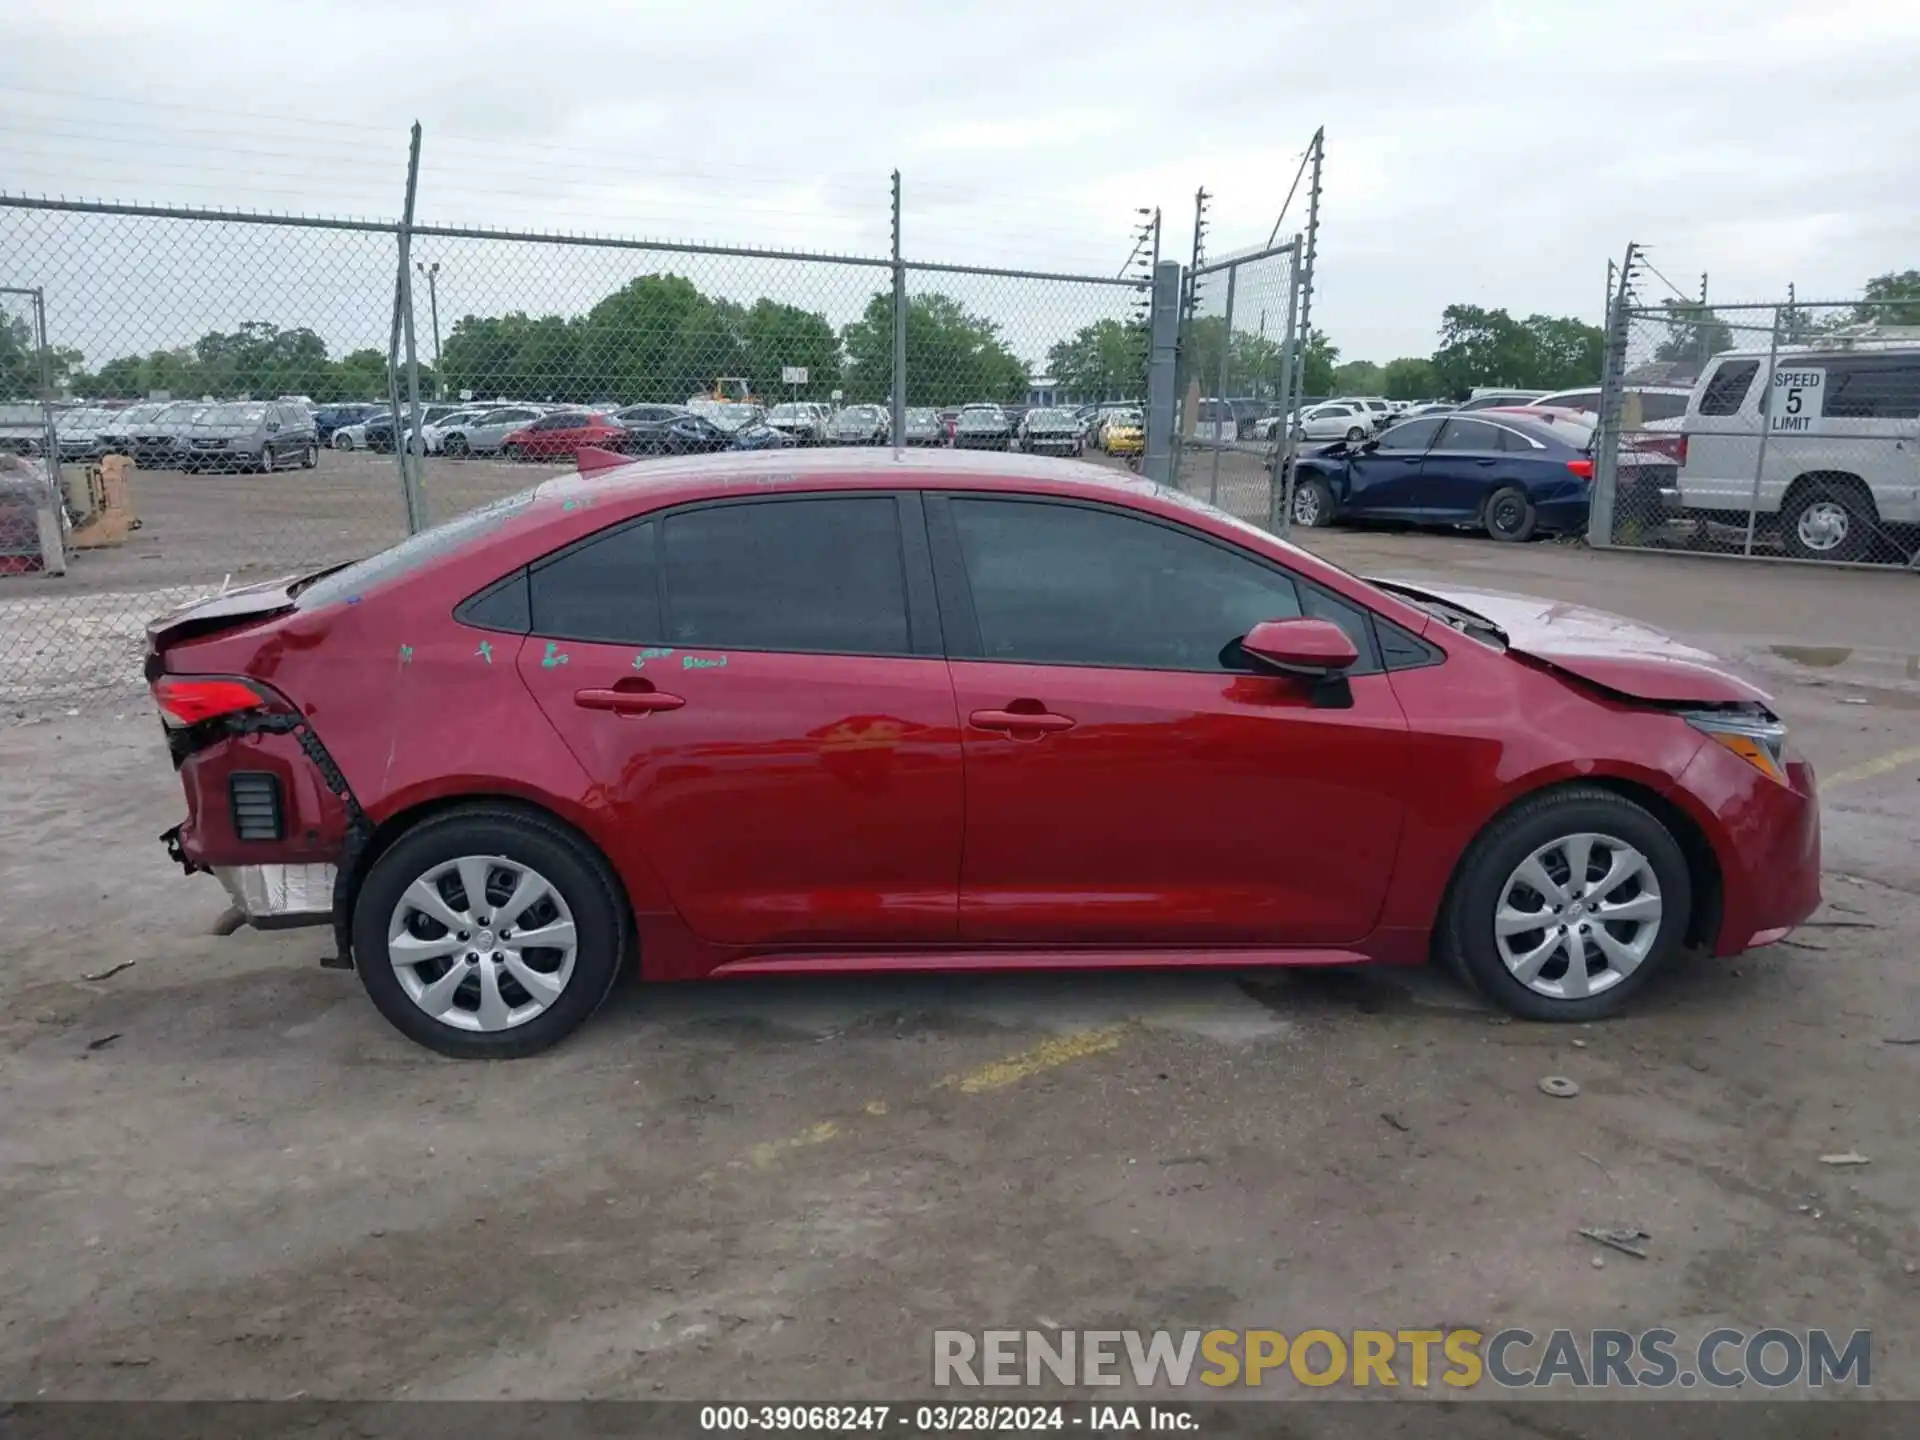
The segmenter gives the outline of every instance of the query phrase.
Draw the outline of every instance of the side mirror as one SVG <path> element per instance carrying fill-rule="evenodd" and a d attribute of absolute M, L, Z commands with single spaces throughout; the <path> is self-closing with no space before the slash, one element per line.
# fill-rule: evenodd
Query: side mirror
<path fill-rule="evenodd" d="M 1304 617 L 1266 621 L 1255 625 L 1242 640 L 1241 648 L 1259 663 L 1286 673 L 1314 678 L 1338 675 L 1356 663 L 1360 656 L 1352 640 L 1337 624 L 1326 620 Z"/>

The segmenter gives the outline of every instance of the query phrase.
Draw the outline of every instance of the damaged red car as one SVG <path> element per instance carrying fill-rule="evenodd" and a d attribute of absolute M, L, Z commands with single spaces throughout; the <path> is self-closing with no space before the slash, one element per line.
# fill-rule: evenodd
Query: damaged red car
<path fill-rule="evenodd" d="M 337 955 L 401 1032 L 451 1056 L 498 1057 L 538 1052 L 580 1026 L 626 970 L 649 982 L 776 973 L 1443 963 L 1514 1015 L 1583 1021 L 1616 1012 L 1688 947 L 1726 956 L 1780 938 L 1819 902 L 1819 823 L 1813 776 L 1763 693 L 1706 655 L 1621 618 L 1525 598 L 1366 581 L 1176 492 L 1090 466 L 996 454 L 837 451 L 693 457 L 551 480 L 343 568 L 221 595 L 153 622 L 146 667 L 187 799 L 187 818 L 165 840 L 184 867 L 216 874 L 254 925 L 330 924 Z"/>

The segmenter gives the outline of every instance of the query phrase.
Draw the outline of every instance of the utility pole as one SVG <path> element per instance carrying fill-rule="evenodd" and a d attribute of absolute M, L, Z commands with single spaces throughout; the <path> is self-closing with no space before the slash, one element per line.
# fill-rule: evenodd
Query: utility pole
<path fill-rule="evenodd" d="M 441 401 L 445 401 L 447 393 L 441 358 L 441 341 L 437 310 L 437 275 L 440 268 L 440 262 L 436 261 L 429 265 L 417 261 L 415 269 L 426 278 L 429 286 L 431 319 L 434 344 L 434 369 L 437 395 Z"/>
<path fill-rule="evenodd" d="M 1191 263 L 1188 276 L 1187 317 L 1190 321 L 1197 309 L 1198 270 L 1204 255 L 1204 235 L 1206 227 L 1206 205 L 1211 197 L 1203 186 L 1196 191 Z"/>
<path fill-rule="evenodd" d="M 896 169 L 891 176 L 893 303 L 892 390 L 890 401 L 891 444 L 897 449 L 905 444 L 907 302 L 905 265 L 902 252 L 902 185 L 900 171 Z"/>

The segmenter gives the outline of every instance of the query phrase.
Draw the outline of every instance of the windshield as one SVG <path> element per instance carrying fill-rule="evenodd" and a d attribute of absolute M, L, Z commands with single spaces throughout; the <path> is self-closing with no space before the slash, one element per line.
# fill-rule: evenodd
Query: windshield
<path fill-rule="evenodd" d="M 939 420 L 938 412 L 930 408 L 914 408 L 906 411 L 905 416 L 907 423 L 915 425 L 930 425 L 937 424 Z"/>
<path fill-rule="evenodd" d="M 152 418 L 170 423 L 195 423 L 210 407 L 202 403 L 194 402 L 182 402 L 169 405 L 155 414 Z"/>
<path fill-rule="evenodd" d="M 96 429 L 108 423 L 113 418 L 114 412 L 97 408 L 84 408 L 64 413 L 56 419 L 56 429 L 60 432 L 71 432 Z"/>
<path fill-rule="evenodd" d="M 774 407 L 768 415 L 771 420 L 804 420 L 812 418 L 809 408 L 797 403 L 784 403 Z"/>
<path fill-rule="evenodd" d="M 289 593 L 298 597 L 299 609 L 312 609 L 362 595 L 492 531 L 532 503 L 537 493 L 537 485 L 422 531 L 377 554 L 311 578 L 294 586 Z"/>
<path fill-rule="evenodd" d="M 1044 409 L 1029 413 L 1027 418 L 1030 426 L 1035 424 L 1052 425 L 1069 425 L 1077 422 L 1073 413 L 1058 409 Z"/>
<path fill-rule="evenodd" d="M 876 421 L 881 413 L 877 406 L 858 405 L 848 407 L 841 412 L 840 419 L 859 423 L 870 423 Z"/>
<path fill-rule="evenodd" d="M 736 403 L 716 403 L 704 413 L 715 425 L 727 430 L 737 430 L 758 420 L 761 414 L 757 406 Z"/>
<path fill-rule="evenodd" d="M 1124 428 L 1141 426 L 1143 418 L 1139 411 L 1123 411 L 1112 414 L 1107 422 L 1109 428 L 1118 427 Z"/>
<path fill-rule="evenodd" d="M 257 403 L 230 403 L 205 407 L 195 414 L 195 423 L 222 425 L 235 425 L 256 423 L 265 418 L 266 405 Z"/>

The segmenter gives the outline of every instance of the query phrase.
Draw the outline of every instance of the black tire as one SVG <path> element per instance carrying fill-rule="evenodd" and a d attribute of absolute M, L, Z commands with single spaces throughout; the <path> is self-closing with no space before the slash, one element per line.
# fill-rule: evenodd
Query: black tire
<path fill-rule="evenodd" d="M 301 459 L 301 468 L 310 470 L 316 468 L 318 461 L 318 448 L 316 443 L 310 442 L 303 447 Z"/>
<path fill-rule="evenodd" d="M 503 460 L 516 463 L 525 459 L 525 451 L 517 444 L 506 444 L 501 447 L 500 455 Z"/>
<path fill-rule="evenodd" d="M 455 433 L 447 436 L 443 443 L 443 453 L 450 458 L 465 458 L 471 454 L 469 442 L 463 434 Z"/>
<path fill-rule="evenodd" d="M 1293 496 L 1293 523 L 1308 528 L 1323 528 L 1332 525 L 1336 512 L 1336 504 L 1330 488 L 1323 478 L 1314 476 L 1296 478 Z"/>
<path fill-rule="evenodd" d="M 262 474 L 273 474 L 276 468 L 276 459 L 271 443 L 262 444 L 261 451 L 255 468 Z"/>
<path fill-rule="evenodd" d="M 1508 542 L 1525 542 L 1533 536 L 1538 524 L 1537 511 L 1523 488 L 1509 485 L 1501 488 L 1488 497 L 1482 512 L 1483 523 L 1488 533 L 1495 539 Z"/>
<path fill-rule="evenodd" d="M 1591 786 L 1570 786 L 1521 801 L 1490 824 L 1470 846 L 1457 869 L 1444 904 L 1436 934 L 1436 957 L 1472 988 L 1510 1014 L 1532 1021 L 1581 1022 L 1616 1014 L 1682 950 L 1692 907 L 1690 873 L 1679 843 L 1653 814 L 1617 793 Z M 1638 850 L 1648 861 L 1657 880 L 1663 909 L 1651 949 L 1638 966 L 1598 993 L 1583 999 L 1552 998 L 1535 992 L 1514 975 L 1501 958 L 1492 921 L 1508 879 L 1526 858 L 1558 837 L 1578 834 L 1610 836 Z"/>
<path fill-rule="evenodd" d="M 437 814 L 401 836 L 374 864 L 356 896 L 352 920 L 355 965 L 367 993 L 382 1015 L 403 1034 L 438 1053 L 460 1059 L 511 1059 L 532 1055 L 555 1045 L 585 1022 L 603 1003 L 618 977 L 629 945 L 627 911 L 610 871 L 594 851 L 561 827 L 535 815 L 512 809 L 480 807 Z M 386 927 L 406 888 L 437 864 L 466 855 L 499 855 L 537 870 L 561 893 L 572 916 L 578 942 L 573 974 L 556 1000 L 543 1012 L 512 1028 L 490 1032 L 465 1030 L 440 1021 L 416 1005 L 403 988 L 388 955 Z"/>
<path fill-rule="evenodd" d="M 1822 479 L 1796 485 L 1779 518 L 1779 529 L 1784 552 L 1791 558 L 1832 561 L 1855 561 L 1867 556 L 1880 519 L 1869 491 L 1856 481 Z"/>

